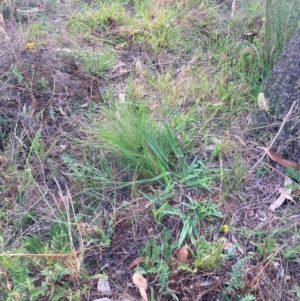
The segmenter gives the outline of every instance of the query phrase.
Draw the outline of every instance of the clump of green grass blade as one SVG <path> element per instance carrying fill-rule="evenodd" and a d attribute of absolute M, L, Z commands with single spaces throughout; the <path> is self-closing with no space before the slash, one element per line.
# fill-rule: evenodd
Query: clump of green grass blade
<path fill-rule="evenodd" d="M 96 143 L 111 157 L 118 157 L 125 166 L 127 166 L 138 175 L 143 178 L 152 178 L 160 174 L 164 174 L 167 176 L 168 172 L 173 164 L 172 159 L 172 147 L 170 143 L 170 133 L 165 127 L 150 121 L 144 108 L 140 108 L 126 104 L 118 106 L 116 111 L 106 111 L 106 118 L 99 130 L 92 132 L 97 141 Z"/>
<path fill-rule="evenodd" d="M 68 31 L 71 35 L 80 33 L 89 34 L 96 32 L 108 33 L 108 29 L 113 23 L 116 27 L 120 26 L 120 31 L 114 34 L 115 37 L 124 38 L 127 40 L 130 36 L 134 42 L 139 44 L 145 45 L 156 52 L 163 48 L 164 49 L 175 50 L 178 44 L 180 37 L 180 30 L 171 24 L 173 19 L 178 12 L 172 8 L 164 9 L 160 7 L 151 6 L 149 1 L 135 1 L 133 11 L 130 15 L 126 9 L 124 3 L 113 2 L 109 1 L 104 1 L 100 3 L 96 2 L 90 7 L 84 5 L 74 12 L 68 19 Z"/>
<path fill-rule="evenodd" d="M 119 104 L 116 109 L 108 109 L 105 113 L 105 118 L 99 126 L 98 121 L 87 130 L 93 138 L 92 146 L 106 153 L 106 160 L 117 162 L 122 167 L 128 168 L 134 179 L 139 179 L 136 183 L 151 182 L 158 182 L 162 184 L 169 184 L 174 181 L 189 186 L 201 186 L 209 189 L 212 178 L 204 164 L 196 158 L 191 163 L 187 163 L 184 153 L 187 150 L 182 146 L 180 146 L 174 137 L 176 137 L 176 128 L 170 129 L 168 125 L 159 123 L 149 113 L 145 107 L 131 104 Z"/>
<path fill-rule="evenodd" d="M 126 18 L 126 13 L 124 8 L 120 4 L 115 2 L 109 3 L 102 3 L 96 4 L 93 6 L 85 6 L 82 8 L 75 11 L 68 19 L 68 31 L 72 34 L 77 34 L 78 32 L 91 33 L 96 30 L 107 27 L 112 20 L 116 22 L 120 22 L 121 25 Z"/>
<path fill-rule="evenodd" d="M 85 72 L 94 76 L 97 76 L 101 77 L 103 73 L 104 70 L 111 68 L 114 64 L 116 60 L 116 56 L 113 50 L 109 48 L 107 48 L 102 51 L 98 51 L 82 50 L 78 51 L 77 53 L 82 65 Z"/>

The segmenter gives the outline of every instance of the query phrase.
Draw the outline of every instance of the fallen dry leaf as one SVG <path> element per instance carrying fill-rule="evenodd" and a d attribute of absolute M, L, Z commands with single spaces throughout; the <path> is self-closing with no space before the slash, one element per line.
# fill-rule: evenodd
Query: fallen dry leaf
<path fill-rule="evenodd" d="M 137 59 L 135 63 L 135 70 L 138 72 L 136 73 L 142 74 L 143 70 L 142 62 L 141 61 Z"/>
<path fill-rule="evenodd" d="M 281 188 L 278 189 L 278 191 L 284 198 L 285 196 L 285 199 L 289 200 L 295 203 L 295 202 L 291 194 L 290 193 L 292 192 L 288 192 L 291 190 L 287 190 L 281 187 Z"/>
<path fill-rule="evenodd" d="M 10 291 L 12 290 L 12 286 L 8 280 L 7 278 L 6 281 L 5 285 L 7 290 Z"/>
<path fill-rule="evenodd" d="M 284 159 L 277 155 L 275 151 L 266 147 L 257 147 L 263 150 L 268 154 L 271 159 L 283 166 L 288 167 L 292 167 L 297 170 L 300 170 L 300 164 L 297 163 L 289 160 Z"/>
<path fill-rule="evenodd" d="M 187 262 L 188 254 L 188 246 L 186 245 L 181 247 L 177 254 L 177 261 L 180 263 L 185 263 Z"/>
<path fill-rule="evenodd" d="M 153 109 L 158 108 L 162 105 L 156 102 L 152 102 L 150 103 L 149 102 L 148 108 L 151 110 L 155 110 Z"/>
<path fill-rule="evenodd" d="M 0 166 L 1 164 L 6 162 L 6 158 L 2 156 L 0 156 Z"/>
<path fill-rule="evenodd" d="M 236 11 L 236 0 L 233 0 L 231 7 L 232 13 L 231 11 L 231 16 L 233 16 L 235 11 Z"/>
<path fill-rule="evenodd" d="M 55 51 L 60 52 L 58 51 L 63 51 L 68 53 L 72 53 L 72 50 L 68 48 L 56 48 Z"/>
<path fill-rule="evenodd" d="M 111 294 L 110 286 L 108 281 L 108 277 L 104 275 L 102 276 L 104 277 L 100 277 L 98 280 L 97 285 L 97 291 L 101 293 L 102 294 Z"/>
<path fill-rule="evenodd" d="M 269 213 L 270 211 L 274 211 L 282 205 L 287 198 L 288 195 L 289 197 L 292 192 L 292 189 L 290 188 L 284 188 L 283 192 L 280 195 L 269 207 L 268 209 Z M 292 181 L 289 177 L 285 176 L 284 183 L 284 187 L 289 186 L 287 185 L 292 185 Z"/>
<path fill-rule="evenodd" d="M 205 145 L 204 150 L 209 151 L 213 151 L 215 149 L 215 145 L 208 145 L 210 146 L 206 146 Z"/>
<path fill-rule="evenodd" d="M 242 52 L 245 53 L 251 53 L 255 51 L 253 47 L 250 47 L 248 46 L 244 48 Z"/>
<path fill-rule="evenodd" d="M 2 279 L 5 278 L 5 286 L 8 291 L 11 291 L 12 290 L 12 286 L 8 280 L 6 269 L 2 266 L 0 264 L 0 276 Z"/>
<path fill-rule="evenodd" d="M 233 135 L 235 138 L 239 140 L 239 141 L 242 145 L 242 146 L 246 147 L 247 146 L 245 142 L 243 142 L 245 141 L 241 139 L 243 138 L 241 138 L 237 135 Z"/>
<path fill-rule="evenodd" d="M 60 105 L 59 107 L 58 107 L 60 112 L 63 116 L 67 116 L 67 115 L 64 111 Z"/>
<path fill-rule="evenodd" d="M 10 40 L 8 36 L 7 37 L 6 32 L 4 28 L 5 27 L 1 27 L 4 25 L 1 25 L 1 17 L 0 20 L 0 43 L 5 42 Z"/>
<path fill-rule="evenodd" d="M 120 102 L 123 103 L 125 102 L 125 93 L 119 93 L 118 97 Z"/>
<path fill-rule="evenodd" d="M 134 273 L 133 277 L 132 278 L 133 282 L 137 288 L 139 288 L 141 296 L 142 296 L 143 300 L 144 301 L 148 301 L 148 298 L 146 293 L 147 287 L 147 280 L 139 273 Z"/>
<path fill-rule="evenodd" d="M 133 282 L 136 286 L 136 287 L 141 288 L 141 287 L 145 289 L 146 291 L 147 287 L 147 282 L 146 278 L 145 278 L 139 273 L 134 273 L 134 274 L 132 278 Z"/>
<path fill-rule="evenodd" d="M 87 102 L 82 105 L 80 106 L 83 108 L 88 107 L 90 104 L 90 102 Z"/>
<path fill-rule="evenodd" d="M 131 268 L 140 264 L 141 263 L 147 262 L 146 261 L 146 257 L 139 257 L 134 260 L 133 261 L 130 265 L 129 268 Z"/>

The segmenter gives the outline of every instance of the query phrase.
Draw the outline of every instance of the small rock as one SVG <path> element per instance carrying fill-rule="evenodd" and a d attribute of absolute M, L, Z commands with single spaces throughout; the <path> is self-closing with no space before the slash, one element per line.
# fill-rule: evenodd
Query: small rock
<path fill-rule="evenodd" d="M 104 276 L 98 279 L 97 288 L 98 292 L 102 293 L 103 294 L 111 294 L 110 286 L 108 281 L 108 277 L 106 276 Z M 102 301 L 104 301 L 103 299 Z"/>

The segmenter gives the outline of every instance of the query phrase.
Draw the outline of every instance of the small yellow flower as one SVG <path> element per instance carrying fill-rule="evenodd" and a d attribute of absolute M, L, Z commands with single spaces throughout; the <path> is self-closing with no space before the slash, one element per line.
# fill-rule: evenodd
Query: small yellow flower
<path fill-rule="evenodd" d="M 260 19 L 262 20 L 260 21 L 265 22 L 266 21 L 266 17 L 264 17 Z"/>
<path fill-rule="evenodd" d="M 26 49 L 31 50 L 35 48 L 35 43 L 33 42 L 28 42 L 25 44 L 26 48 Z"/>
<path fill-rule="evenodd" d="M 229 231 L 229 226 L 225 224 L 226 225 L 222 225 L 220 228 L 220 231 L 226 233 L 230 232 Z"/>

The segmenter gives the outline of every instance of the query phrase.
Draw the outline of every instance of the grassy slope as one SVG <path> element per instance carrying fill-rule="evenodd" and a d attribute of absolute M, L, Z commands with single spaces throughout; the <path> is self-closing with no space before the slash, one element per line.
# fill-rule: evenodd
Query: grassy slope
<path fill-rule="evenodd" d="M 291 203 L 278 210 L 273 218 L 267 218 L 266 211 L 283 179 L 268 163 L 261 164 L 254 174 L 247 173 L 260 157 L 255 140 L 247 129 L 250 114 L 256 109 L 256 99 L 268 70 L 263 46 L 265 26 L 262 19 L 265 15 L 261 1 L 237 1 L 235 9 L 226 1 L 169 0 L 151 0 L 129 1 L 48 2 L 45 11 L 34 16 L 12 15 L 12 4 L 9 0 L 2 3 L 8 34 L 18 36 L 0 50 L 5 97 L 1 97 L 0 204 L 0 300 L 94 300 L 103 295 L 97 291 L 97 280 L 106 274 L 113 293 L 110 300 L 140 299 L 139 291 L 132 283 L 131 277 L 136 272 L 143 274 L 148 282 L 147 296 L 153 300 L 248 300 L 295 300 L 299 294 L 298 239 L 297 206 Z M 188 250 L 187 260 L 180 257 Z"/>

